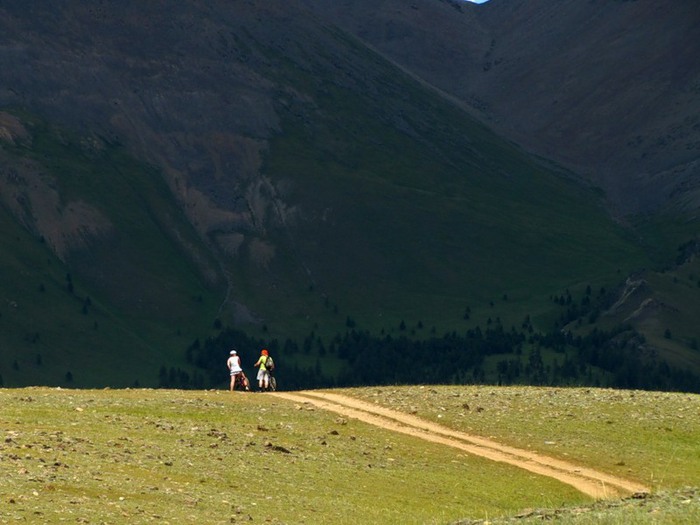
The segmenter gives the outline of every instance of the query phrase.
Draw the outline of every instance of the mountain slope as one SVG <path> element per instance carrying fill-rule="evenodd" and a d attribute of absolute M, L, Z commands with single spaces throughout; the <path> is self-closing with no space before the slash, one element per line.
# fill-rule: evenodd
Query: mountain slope
<path fill-rule="evenodd" d="M 121 386 L 156 383 L 159 367 L 184 362 L 168 346 L 188 344 L 212 319 L 223 295 L 214 288 L 221 276 L 155 169 L 134 161 L 118 146 L 53 130 L 40 120 L 0 113 L 3 130 L 13 129 L 0 140 L 0 223 L 3 249 L 0 255 L 0 322 L 1 374 L 7 385 L 44 383 L 86 385 L 112 384 Z"/>
<path fill-rule="evenodd" d="M 631 272 L 650 264 L 649 249 L 607 214 L 604 195 L 575 174 L 533 156 L 477 121 L 468 111 L 398 60 L 345 23 L 323 21 L 329 13 L 309 2 L 304 5 L 280 1 L 234 4 L 227 2 L 98 3 L 75 0 L 60 6 L 9 1 L 0 6 L 0 58 L 2 69 L 0 137 L 2 200 L 9 232 L 23 226 L 62 264 L 85 295 L 146 342 L 132 353 L 145 358 L 155 377 L 155 367 L 182 365 L 184 347 L 216 326 L 235 324 L 269 340 L 321 335 L 327 338 L 353 327 L 391 334 L 407 325 L 442 331 L 460 330 L 496 320 L 515 327 L 527 316 L 540 329 L 549 329 L 556 315 L 551 298 L 564 290 L 613 286 Z M 427 10 L 441 23 L 462 24 L 467 15 L 475 24 L 478 43 L 464 49 L 479 49 L 490 37 L 486 19 L 448 2 L 419 2 L 400 13 Z M 14 341 L 7 356 L 30 355 L 31 347 Z M 108 338 L 113 348 L 134 345 L 116 332 Z M 59 351 L 67 353 L 73 328 L 67 328 Z M 22 267 L 7 273 L 4 286 L 9 290 Z M 692 223 L 662 246 L 683 241 Z M 6 379 L 16 373 L 8 356 L 2 369 Z M 104 347 L 98 334 L 80 348 Z M 395 27 L 407 42 L 417 38 L 414 32 Z M 386 1 L 380 11 L 387 17 L 393 4 Z M 84 385 L 100 383 L 96 373 Z"/>
<path fill-rule="evenodd" d="M 396 0 L 344 2 L 305 0 L 305 4 L 332 24 L 340 26 L 419 77 L 460 101 L 501 133 L 538 154 L 557 161 L 586 176 L 604 189 L 617 216 L 669 207 L 692 211 L 698 208 L 697 186 L 700 175 L 700 66 L 696 58 L 700 50 L 697 34 L 700 29 L 700 13 L 692 0 L 664 4 L 651 0 L 600 2 L 508 0 L 493 0 L 481 5 L 450 1 L 419 0 L 407 3 Z"/>
<path fill-rule="evenodd" d="M 372 85 L 380 86 L 378 94 L 360 94 L 346 86 L 330 83 L 319 69 L 306 80 L 311 104 L 296 106 L 281 123 L 285 131 L 272 141 L 267 166 L 280 187 L 288 188 L 282 198 L 299 204 L 294 230 L 298 238 L 297 249 L 312 277 L 348 299 L 358 298 L 349 311 L 353 316 L 368 317 L 361 312 L 362 305 L 371 303 L 396 314 L 416 316 L 420 310 L 435 310 L 459 320 L 467 302 L 486 303 L 509 294 L 515 301 L 523 294 L 543 294 L 582 278 L 599 279 L 644 261 L 644 255 L 606 215 L 597 193 L 543 166 L 470 120 L 390 68 L 372 81 Z M 423 307 L 417 309 L 414 297 L 419 297 Z"/>
<path fill-rule="evenodd" d="M 620 235 L 597 221 L 606 220 L 602 212 L 579 198 L 575 185 L 565 183 L 508 147 L 504 148 L 484 129 L 462 116 L 452 116 L 450 106 L 430 102 L 430 96 L 381 59 L 341 33 L 329 31 L 296 8 L 280 2 L 246 8 L 221 7 L 210 13 L 195 3 L 178 4 L 165 13 L 144 6 L 117 9 L 106 4 L 95 10 L 77 1 L 67 11 L 45 7 L 29 14 L 18 4 L 5 8 L 8 30 L 3 38 L 25 53 L 38 54 L 30 62 L 36 73 L 25 76 L 25 61 L 11 62 L 8 71 L 15 71 L 13 89 L 40 112 L 74 126 L 123 141 L 130 150 L 163 167 L 166 179 L 200 234 L 215 240 L 218 248 L 229 253 L 249 253 L 241 262 L 265 279 L 266 254 L 279 249 L 297 251 L 301 268 L 330 257 L 327 273 L 347 272 L 342 281 L 350 281 L 371 255 L 380 257 L 377 272 L 385 278 L 396 263 L 396 250 L 438 258 L 436 269 L 411 270 L 410 279 L 428 280 L 417 285 L 424 290 L 434 287 L 431 276 L 441 273 L 439 265 L 448 264 L 440 287 L 452 287 L 463 262 L 450 269 L 448 260 L 463 261 L 465 252 L 446 256 L 447 247 L 474 253 L 473 245 L 484 251 L 475 267 L 465 266 L 469 281 L 487 278 L 493 252 L 502 252 L 501 260 L 522 259 L 524 251 L 545 250 L 532 243 L 551 242 L 570 234 L 572 248 L 582 236 Z M 325 176 L 337 198 L 359 208 L 354 215 L 341 218 L 353 233 L 339 232 L 314 220 L 321 209 L 330 207 L 319 199 L 312 203 L 270 198 L 270 191 L 283 196 L 284 183 L 302 177 L 317 177 L 298 183 L 300 193 L 318 195 Z M 303 223 L 322 230 L 298 236 L 314 244 L 316 235 L 356 239 L 307 256 L 299 246 L 285 246 L 282 209 L 297 210 Z M 353 224 L 357 218 L 368 217 L 363 205 L 378 210 L 384 200 L 396 203 L 398 217 L 393 217 L 392 203 L 373 225 Z M 506 293 L 515 281 L 534 274 L 532 267 L 492 285 L 483 295 Z M 530 240 L 513 230 L 510 241 L 501 234 L 524 215 L 531 216 Z M 550 274 L 574 264 L 561 278 L 567 280 L 577 273 L 574 253 L 554 260 Z M 439 217 L 451 241 L 435 247 L 430 223 Z M 583 233 L 565 226 L 565 215 L 580 214 L 591 218 Z M 286 172 L 299 153 L 312 158 L 289 177 Z M 547 241 L 537 233 L 543 224 L 563 226 Z M 536 196 L 555 204 L 563 194 L 560 211 L 551 210 L 529 197 Z M 282 188 L 269 188 L 269 181 L 260 177 L 266 161 L 271 167 L 270 180 Z M 399 245 L 382 257 L 382 246 L 394 237 Z M 425 239 L 427 243 L 418 253 L 408 239 Z M 50 16 L 59 16 L 66 24 L 46 25 Z M 276 155 L 288 140 L 294 151 Z M 357 256 L 344 265 L 337 262 L 353 252 Z M 48 93 L 62 93 L 66 98 L 58 103 Z M 570 213 L 575 201 L 584 202 L 576 214 Z M 148 35 L 153 27 L 159 28 L 157 41 Z M 367 176 L 387 185 L 373 187 Z M 495 243 L 496 249 L 480 247 L 483 242 Z M 352 200 L 345 198 L 348 191 L 359 192 Z M 426 188 L 440 191 L 424 198 Z M 388 287 L 406 284 L 404 277 Z M 619 257 L 611 252 L 609 266 Z M 373 193 L 378 202 L 364 201 Z"/>

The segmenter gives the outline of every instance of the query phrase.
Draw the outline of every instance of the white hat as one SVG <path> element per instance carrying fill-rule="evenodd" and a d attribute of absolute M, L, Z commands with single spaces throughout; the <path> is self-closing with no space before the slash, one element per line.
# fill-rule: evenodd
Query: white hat
<path fill-rule="evenodd" d="M 235 355 L 237 353 L 236 350 L 231 350 L 230 353 L 230 355 Z"/>

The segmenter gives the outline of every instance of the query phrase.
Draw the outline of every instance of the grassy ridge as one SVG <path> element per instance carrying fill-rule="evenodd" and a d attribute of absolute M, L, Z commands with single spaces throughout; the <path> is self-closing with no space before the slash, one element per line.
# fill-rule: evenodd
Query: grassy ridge
<path fill-rule="evenodd" d="M 507 466 L 478 459 L 450 449 L 392 433 L 264 395 L 207 391 L 191 392 L 162 390 L 78 391 L 33 388 L 1 391 L 0 442 L 0 522 L 25 519 L 57 524 L 66 518 L 94 521 L 233 523 L 243 521 L 282 523 L 444 523 L 509 516 L 528 510 L 588 505 L 591 501 L 564 485 Z M 392 389 L 354 389 L 345 393 L 413 411 L 447 425 L 470 430 L 497 440 L 522 445 L 590 466 L 601 456 L 611 458 L 601 469 L 654 484 L 655 492 L 698 485 L 700 465 L 686 438 L 699 430 L 699 396 L 578 390 L 416 387 Z M 610 417 L 609 402 L 622 408 L 633 399 L 634 412 L 624 425 L 593 424 Z M 690 498 L 682 518 L 700 517 L 700 500 Z M 457 423 L 456 404 L 473 406 L 465 419 L 477 425 Z M 658 521 L 666 509 L 662 507 L 637 523 L 684 523 L 680 521 Z M 649 476 L 659 465 L 668 470 L 669 477 Z M 614 463 L 635 456 L 625 469 Z M 626 425 L 624 440 L 614 435 Z M 556 446 L 544 440 L 556 435 Z M 653 439 L 648 439 L 656 426 L 661 426 Z M 569 411 L 580 416 L 578 420 L 568 417 Z M 519 428 L 521 439 L 513 439 Z"/>

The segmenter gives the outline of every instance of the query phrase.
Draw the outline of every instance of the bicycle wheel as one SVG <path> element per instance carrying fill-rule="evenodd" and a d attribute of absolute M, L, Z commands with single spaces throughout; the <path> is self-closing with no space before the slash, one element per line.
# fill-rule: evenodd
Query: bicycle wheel
<path fill-rule="evenodd" d="M 276 379 L 274 376 L 270 376 L 269 385 L 269 390 L 272 391 L 276 391 L 277 387 L 277 384 Z"/>

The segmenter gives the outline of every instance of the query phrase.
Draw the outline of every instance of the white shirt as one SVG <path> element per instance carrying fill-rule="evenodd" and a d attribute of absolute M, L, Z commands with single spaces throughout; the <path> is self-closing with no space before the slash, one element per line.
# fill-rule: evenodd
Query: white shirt
<path fill-rule="evenodd" d="M 231 372 L 235 372 L 234 373 L 242 371 L 240 357 L 237 355 L 233 355 L 228 359 L 227 364 L 227 365 Z"/>

